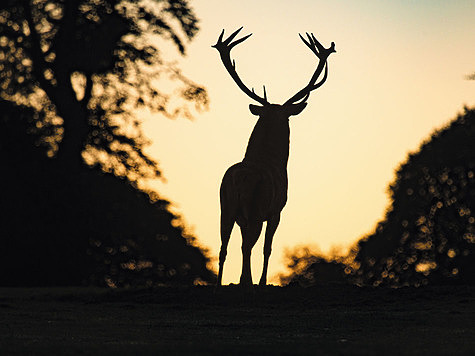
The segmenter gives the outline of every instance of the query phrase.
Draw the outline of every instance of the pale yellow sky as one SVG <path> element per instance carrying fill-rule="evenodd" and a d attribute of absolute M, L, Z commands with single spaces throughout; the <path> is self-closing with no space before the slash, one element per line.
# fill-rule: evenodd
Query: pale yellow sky
<path fill-rule="evenodd" d="M 289 163 L 289 199 L 274 240 L 269 269 L 270 278 L 284 270 L 284 250 L 301 245 L 315 245 L 327 253 L 334 245 L 346 249 L 364 235 L 371 232 L 389 204 L 386 189 L 394 177 L 394 170 L 434 129 L 448 122 L 466 105 L 475 106 L 475 81 L 464 80 L 464 76 L 475 71 L 475 5 L 474 1 L 319 1 L 309 0 L 239 1 L 205 0 L 192 3 L 201 22 L 201 31 L 188 48 L 188 57 L 179 60 L 184 73 L 207 88 L 211 101 L 210 110 L 197 116 L 193 122 L 182 119 L 171 121 L 159 116 L 145 119 L 145 133 L 154 141 L 148 152 L 158 159 L 167 182 L 151 182 L 152 186 L 174 203 L 174 210 L 183 216 L 192 233 L 216 258 L 220 247 L 219 224 L 219 185 L 226 169 L 243 158 L 248 139 L 256 119 L 247 109 L 252 100 L 239 90 L 225 70 L 215 49 L 211 48 L 224 27 L 227 34 L 244 25 L 243 35 L 253 32 L 253 36 L 232 51 L 240 76 L 247 85 L 260 91 L 265 83 L 270 102 L 282 103 L 307 83 L 316 65 L 316 58 L 300 40 L 297 33 L 313 32 L 325 47 L 334 40 L 337 52 L 330 57 L 328 81 L 310 96 L 307 108 L 298 116 L 291 119 L 291 151 Z M 231 238 L 224 274 L 224 283 L 238 283 L 241 263 L 239 229 L 236 225 Z M 253 250 L 253 279 L 257 282 L 262 266 L 263 235 Z"/>

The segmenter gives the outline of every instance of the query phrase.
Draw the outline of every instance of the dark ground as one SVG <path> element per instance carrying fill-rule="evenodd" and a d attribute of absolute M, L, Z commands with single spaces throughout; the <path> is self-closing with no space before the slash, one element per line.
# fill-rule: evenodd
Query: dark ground
<path fill-rule="evenodd" d="M 198 354 L 252 354 L 291 355 L 296 354 L 329 355 L 475 355 L 475 287 L 453 286 L 397 289 L 375 289 L 336 285 L 303 289 L 299 287 L 264 287 L 247 293 L 235 286 L 228 286 L 215 293 L 213 287 L 170 287 L 136 290 L 107 290 L 84 288 L 38 289 L 22 289 L 6 288 L 0 289 L 0 355 L 31 354 L 57 355 L 62 354 L 133 354 L 137 355 Z"/>

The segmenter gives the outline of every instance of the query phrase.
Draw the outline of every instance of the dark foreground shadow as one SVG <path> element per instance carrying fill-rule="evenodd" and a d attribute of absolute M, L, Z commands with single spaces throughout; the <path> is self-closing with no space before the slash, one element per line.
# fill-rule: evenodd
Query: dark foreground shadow
<path fill-rule="evenodd" d="M 232 286 L 225 286 L 216 294 L 213 287 L 172 287 L 120 290 L 70 288 L 54 289 L 0 289 L 0 344 L 3 354 L 184 354 L 229 354 L 233 355 L 292 354 L 326 354 L 399 355 L 422 354 L 445 355 L 470 354 L 475 347 L 475 333 L 475 287 L 443 287 L 391 289 L 329 285 L 311 288 L 270 286 L 257 288 L 251 293 Z"/>

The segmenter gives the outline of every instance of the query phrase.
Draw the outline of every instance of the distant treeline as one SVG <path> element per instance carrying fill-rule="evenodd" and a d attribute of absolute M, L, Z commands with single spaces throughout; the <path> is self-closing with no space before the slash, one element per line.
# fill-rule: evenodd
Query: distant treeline
<path fill-rule="evenodd" d="M 396 178 L 389 188 L 391 203 L 383 221 L 379 222 L 374 232 L 364 237 L 355 245 L 347 256 L 329 257 L 313 253 L 308 249 L 293 252 L 289 256 L 290 275 L 281 276 L 282 283 L 296 283 L 307 285 L 332 282 L 349 283 L 376 286 L 419 286 L 429 284 L 445 284 L 450 283 L 475 284 L 475 109 L 465 108 L 463 113 L 443 128 L 434 132 L 428 140 L 423 143 L 417 152 L 410 154 L 405 162 L 396 170 Z"/>

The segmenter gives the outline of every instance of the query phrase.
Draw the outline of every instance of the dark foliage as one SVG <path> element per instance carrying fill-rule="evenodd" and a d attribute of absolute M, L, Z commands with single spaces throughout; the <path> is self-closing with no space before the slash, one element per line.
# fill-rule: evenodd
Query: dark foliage
<path fill-rule="evenodd" d="M 165 61 L 156 43 L 173 43 L 181 54 L 185 54 L 185 43 L 197 33 L 197 19 L 186 0 L 160 0 L 145 2 L 110 0 L 4 0 L 0 6 L 0 180 L 4 189 L 0 203 L 2 214 L 0 228 L 0 285 L 67 285 L 90 284 L 116 286 L 208 282 L 215 277 L 206 267 L 208 260 L 204 250 L 196 246 L 193 237 L 187 236 L 178 219 L 168 209 L 169 202 L 159 199 L 156 193 L 140 191 L 134 182 L 141 178 L 161 176 L 157 163 L 142 150 L 148 143 L 141 130 L 140 120 L 132 114 L 135 109 L 142 108 L 171 117 L 190 115 L 185 103 L 194 103 L 199 110 L 207 105 L 206 91 L 181 74 L 175 66 Z M 159 90 L 157 80 L 164 77 L 181 85 L 181 106 L 174 108 L 169 105 L 169 95 Z"/>
<path fill-rule="evenodd" d="M 416 153 L 410 154 L 406 162 L 397 169 L 395 182 L 389 187 L 392 202 L 384 220 L 378 224 L 375 232 L 361 239 L 346 258 L 334 258 L 326 259 L 320 256 L 293 254 L 289 267 L 293 273 L 289 276 L 283 278 L 283 282 L 298 282 L 302 284 L 313 284 L 329 280 L 341 281 L 342 278 L 353 283 L 376 286 L 414 286 L 452 283 L 475 284 L 475 110 L 466 108 L 464 112 L 442 129 L 436 131 L 420 148 Z"/>
<path fill-rule="evenodd" d="M 114 286 L 172 284 L 191 284 L 202 281 L 213 282 L 214 274 L 205 267 L 209 261 L 205 251 L 196 246 L 193 237 L 187 236 L 183 228 L 176 224 L 181 221 L 168 210 L 168 202 L 160 199 L 156 194 L 142 192 L 126 179 L 85 167 L 71 175 L 57 161 L 46 158 L 45 149 L 38 144 L 42 134 L 33 124 L 36 120 L 34 111 L 28 108 L 15 106 L 7 102 L 0 102 L 0 160 L 2 168 L 0 183 L 4 187 L 0 204 L 1 215 L 0 234 L 0 285 L 32 286 L 45 285 L 81 285 L 86 284 Z"/>
<path fill-rule="evenodd" d="M 180 53 L 185 54 L 185 41 L 192 39 L 198 30 L 197 19 L 186 0 L 158 0 L 147 2 L 108 0 L 21 0 L 3 0 L 0 6 L 0 98 L 27 106 L 42 114 L 36 116 L 37 126 L 47 126 L 51 129 L 40 138 L 48 145 L 48 155 L 59 159 L 65 168 L 74 169 L 81 165 L 84 157 L 89 165 L 97 165 L 107 171 L 135 180 L 141 177 L 156 177 L 161 175 L 156 162 L 142 151 L 147 142 L 140 128 L 140 120 L 132 114 L 134 109 L 142 108 L 171 117 L 191 115 L 186 103 L 194 103 L 198 109 L 206 107 L 207 97 L 205 89 L 183 76 L 175 66 L 164 59 L 164 53 L 155 46 L 160 39 L 174 44 Z M 181 85 L 181 106 L 175 107 L 170 106 L 168 94 L 159 90 L 157 80 L 163 77 Z"/>
<path fill-rule="evenodd" d="M 345 258 L 336 256 L 327 257 L 320 253 L 312 251 L 308 248 L 300 248 L 287 253 L 287 268 L 292 272 L 287 275 L 281 274 L 279 277 L 281 285 L 298 285 L 306 287 L 315 285 L 342 284 L 346 284 L 351 283 L 347 275 L 351 273 L 351 269 L 345 264 Z"/>
<path fill-rule="evenodd" d="M 431 283 L 475 283 L 475 110 L 466 108 L 464 113 L 460 115 L 446 127 L 435 132 L 430 139 L 423 144 L 418 152 L 410 155 L 397 171 L 396 180 L 390 187 L 392 206 L 387 212 L 385 220 L 378 225 L 375 233 L 365 238 L 359 242 L 355 261 L 360 265 L 356 275 L 358 281 L 375 285 L 417 285 Z"/>

